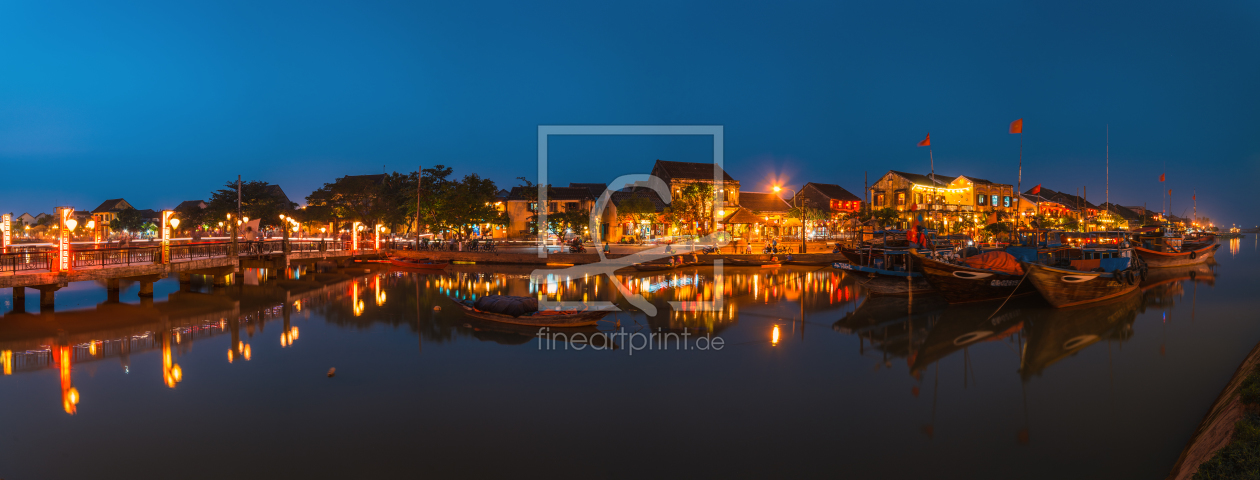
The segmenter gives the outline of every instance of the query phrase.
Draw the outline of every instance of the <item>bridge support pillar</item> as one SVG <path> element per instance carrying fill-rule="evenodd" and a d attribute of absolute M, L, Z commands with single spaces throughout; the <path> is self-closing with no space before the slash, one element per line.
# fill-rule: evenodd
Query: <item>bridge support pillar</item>
<path fill-rule="evenodd" d="M 138 294 L 140 297 L 144 297 L 151 298 L 154 296 L 153 289 L 153 281 L 140 281 L 140 288 Z"/>
<path fill-rule="evenodd" d="M 192 282 L 192 273 L 183 272 L 178 274 L 179 276 L 179 283 L 184 284 L 188 284 Z"/>
<path fill-rule="evenodd" d="M 12 290 L 12 310 L 16 312 L 25 312 L 26 296 L 25 287 L 13 287 Z"/>
<path fill-rule="evenodd" d="M 232 274 L 228 274 L 226 275 L 220 274 L 218 275 L 213 275 L 213 286 L 218 287 L 225 287 L 227 284 L 229 275 L 234 275 Z"/>
<path fill-rule="evenodd" d="M 40 285 L 31 287 L 40 291 L 40 311 L 52 311 L 55 303 L 55 292 L 62 287 L 59 285 L 53 284 L 51 285 Z"/>
<path fill-rule="evenodd" d="M 120 283 L 119 279 L 106 279 L 107 299 L 106 303 L 120 303 Z"/>

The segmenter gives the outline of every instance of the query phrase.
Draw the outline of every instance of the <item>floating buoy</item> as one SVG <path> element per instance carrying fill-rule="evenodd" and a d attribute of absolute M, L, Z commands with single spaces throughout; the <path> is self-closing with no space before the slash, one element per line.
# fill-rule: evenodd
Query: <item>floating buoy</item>
<path fill-rule="evenodd" d="M 441 307 L 439 306 L 434 306 L 433 309 L 435 311 L 440 311 L 441 309 Z"/>
<path fill-rule="evenodd" d="M 335 367 L 334 368 L 330 368 L 328 372 L 327 371 L 327 376 L 330 378 L 334 377 L 335 375 L 336 370 Z"/>

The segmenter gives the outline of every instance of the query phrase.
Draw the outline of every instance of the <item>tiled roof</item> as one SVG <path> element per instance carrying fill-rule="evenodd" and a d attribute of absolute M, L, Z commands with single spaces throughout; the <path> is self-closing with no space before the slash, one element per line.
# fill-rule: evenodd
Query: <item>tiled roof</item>
<path fill-rule="evenodd" d="M 587 188 L 591 193 L 593 197 L 598 198 L 607 189 L 607 185 L 602 183 L 570 183 L 568 187 L 575 188 Z"/>
<path fill-rule="evenodd" d="M 726 217 L 722 222 L 726 224 L 754 224 L 759 223 L 763 220 L 745 208 L 737 208 L 735 212 Z"/>
<path fill-rule="evenodd" d="M 613 192 L 610 197 L 611 202 L 618 207 L 626 200 L 630 198 L 637 197 L 645 198 L 653 204 L 656 212 L 661 212 L 669 205 L 659 197 L 654 190 L 644 187 L 629 187 L 629 188 Z"/>
<path fill-rule="evenodd" d="M 719 167 L 710 163 L 677 162 L 671 161 L 664 161 L 657 159 L 651 173 L 657 176 L 668 182 L 672 179 L 712 180 L 715 176 L 715 168 L 723 175 L 724 181 L 735 181 L 731 176 Z"/>
<path fill-rule="evenodd" d="M 196 208 L 205 208 L 205 204 L 204 201 L 198 200 L 190 200 L 188 201 L 184 201 L 177 205 L 174 210 L 178 211 L 187 209 Z"/>
<path fill-rule="evenodd" d="M 548 201 L 585 200 L 594 200 L 594 196 L 588 188 L 580 187 L 548 187 L 547 196 Z M 525 200 L 526 198 L 523 193 L 523 187 L 517 186 L 512 188 L 507 197 L 508 200 Z"/>
<path fill-rule="evenodd" d="M 780 212 L 784 213 L 788 212 L 792 207 L 776 194 L 771 193 L 749 192 L 739 192 L 739 206 L 758 213 L 765 212 Z"/>
<path fill-rule="evenodd" d="M 902 177 L 916 184 L 923 185 L 932 185 L 933 183 L 932 179 L 930 176 L 890 170 L 890 173 L 892 173 Z M 936 184 L 942 187 L 946 187 L 957 176 L 951 176 L 943 174 L 935 174 Z"/>
<path fill-rule="evenodd" d="M 828 198 L 843 201 L 862 201 L 860 198 L 838 185 L 830 184 L 823 184 L 811 182 L 805 185 L 802 189 L 812 187 L 820 193 Z"/>
<path fill-rule="evenodd" d="M 92 213 L 116 212 L 124 209 L 131 205 L 122 198 L 114 199 L 105 200 L 102 204 L 92 211 Z"/>

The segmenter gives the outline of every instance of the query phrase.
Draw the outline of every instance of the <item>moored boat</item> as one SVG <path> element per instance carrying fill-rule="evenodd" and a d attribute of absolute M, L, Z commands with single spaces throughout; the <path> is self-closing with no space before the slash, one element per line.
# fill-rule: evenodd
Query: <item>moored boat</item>
<path fill-rule="evenodd" d="M 388 263 L 395 267 L 416 269 L 437 270 L 445 269 L 449 264 L 449 262 L 437 262 L 430 260 L 409 259 L 401 258 L 389 258 Z"/>
<path fill-rule="evenodd" d="M 915 258 L 914 267 L 917 272 L 923 274 L 927 282 L 944 296 L 946 301 L 953 304 L 983 301 L 1008 298 L 1012 296 L 1030 294 L 1036 291 L 1035 287 L 1025 279 L 1025 270 L 1011 254 L 999 251 L 989 252 L 963 260 L 963 264 L 956 264 L 930 258 L 912 249 L 911 253 Z"/>
<path fill-rule="evenodd" d="M 867 279 L 858 281 L 858 285 L 864 289 L 872 296 L 889 296 L 914 294 L 919 295 L 934 293 L 935 289 L 924 279 L 923 275 L 917 272 L 895 271 L 843 262 L 835 262 L 831 265 L 835 268 L 852 272 L 866 273 Z"/>
<path fill-rule="evenodd" d="M 1130 258 L 1105 258 L 1100 260 L 1101 264 L 1098 271 L 1084 271 L 1071 268 L 1024 263 L 1025 268 L 1029 269 L 1028 277 L 1035 287 L 1051 305 L 1061 308 L 1097 302 L 1122 296 L 1138 289 L 1140 278 L 1138 271 L 1131 264 Z M 1112 271 L 1107 272 L 1109 266 Z"/>
<path fill-rule="evenodd" d="M 577 310 L 539 311 L 525 312 L 518 316 L 478 309 L 473 302 L 463 300 L 453 297 L 448 297 L 462 308 L 467 316 L 474 318 L 511 324 L 538 327 L 577 327 L 594 325 L 610 312 L 606 310 Z M 515 297 L 524 301 L 535 300 L 531 297 Z M 533 308 L 537 308 L 536 299 Z"/>
<path fill-rule="evenodd" d="M 1167 224 L 1143 226 L 1135 237 L 1134 251 L 1152 268 L 1164 268 L 1198 264 L 1203 263 L 1213 256 L 1219 245 L 1216 241 L 1216 237 L 1211 235 L 1201 236 L 1197 238 L 1183 238 L 1181 232 L 1177 231 Z"/>

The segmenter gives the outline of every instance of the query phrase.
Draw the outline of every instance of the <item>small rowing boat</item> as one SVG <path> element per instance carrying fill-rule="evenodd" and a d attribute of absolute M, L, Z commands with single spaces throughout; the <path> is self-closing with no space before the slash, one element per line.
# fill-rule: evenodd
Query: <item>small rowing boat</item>
<path fill-rule="evenodd" d="M 535 327 L 577 327 L 594 325 L 610 312 L 606 310 L 584 310 L 578 309 L 537 311 L 537 300 L 532 297 L 507 297 L 525 303 L 533 302 L 533 311 L 528 311 L 517 316 L 478 309 L 474 302 L 448 297 L 465 311 L 466 315 L 473 318 L 511 324 Z"/>
<path fill-rule="evenodd" d="M 395 267 L 416 269 L 437 270 L 445 269 L 449 264 L 449 262 L 440 262 L 424 259 L 389 258 L 388 263 Z"/>

